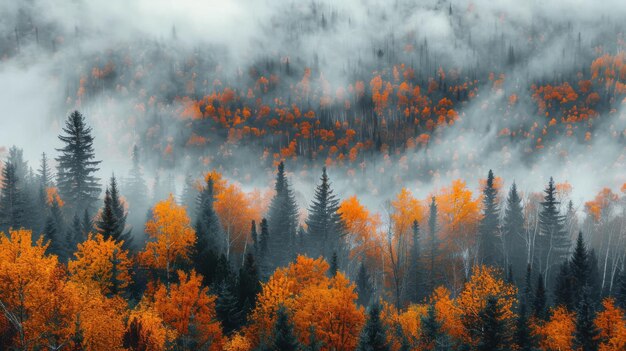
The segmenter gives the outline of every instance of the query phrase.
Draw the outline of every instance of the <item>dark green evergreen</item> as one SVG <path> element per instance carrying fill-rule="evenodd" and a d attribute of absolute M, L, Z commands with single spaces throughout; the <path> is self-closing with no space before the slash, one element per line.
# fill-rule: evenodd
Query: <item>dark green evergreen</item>
<path fill-rule="evenodd" d="M 595 312 L 591 295 L 590 286 L 585 286 L 581 295 L 580 300 L 576 309 L 576 318 L 574 338 L 574 346 L 576 350 L 587 351 L 594 351 L 598 350 L 598 341 L 599 331 L 595 324 Z"/>
<path fill-rule="evenodd" d="M 270 203 L 268 222 L 270 235 L 268 242 L 268 247 L 269 255 L 266 256 L 270 271 L 272 271 L 277 267 L 283 267 L 293 260 L 295 254 L 296 234 L 298 226 L 298 209 L 294 193 L 285 174 L 284 164 L 282 161 L 278 166 L 275 187 L 275 195 Z"/>
<path fill-rule="evenodd" d="M 270 350 L 275 351 L 299 351 L 300 345 L 295 335 L 293 323 L 291 321 L 287 309 L 281 305 L 277 312 L 272 338 L 271 346 Z"/>
<path fill-rule="evenodd" d="M 546 320 L 548 316 L 547 315 L 547 303 L 546 292 L 544 284 L 543 276 L 540 274 L 538 274 L 537 279 L 537 284 L 533 300 L 533 313 L 534 317 L 540 320 Z"/>
<path fill-rule="evenodd" d="M 416 219 L 412 225 L 412 244 L 409 256 L 409 261 L 406 282 L 407 297 L 409 302 L 414 303 L 419 303 L 424 296 L 423 289 L 422 260 L 420 246 L 420 229 L 418 221 Z"/>
<path fill-rule="evenodd" d="M 371 299 L 372 295 L 372 285 L 370 280 L 370 276 L 364 263 L 360 263 L 356 281 L 356 291 L 358 295 L 358 304 L 362 306 L 366 306 L 370 304 Z"/>
<path fill-rule="evenodd" d="M 96 161 L 93 145 L 94 140 L 91 127 L 87 126 L 84 117 L 78 111 L 74 111 L 69 116 L 63 129 L 64 135 L 60 135 L 59 138 L 65 145 L 61 148 L 56 150 L 62 154 L 55 160 L 58 162 L 57 173 L 57 183 L 61 198 L 65 201 L 67 209 L 70 213 L 80 209 L 85 209 L 89 210 L 93 209 L 96 202 L 101 191 L 100 179 L 94 175 L 99 170 L 98 166 L 101 161 Z"/>
<path fill-rule="evenodd" d="M 507 265 L 511 265 L 515 276 L 520 278 L 527 266 L 526 247 L 528 246 L 524 237 L 525 233 L 524 226 L 524 218 L 522 202 L 517 190 L 516 184 L 514 182 L 509 191 L 506 204 L 504 211 L 504 216 L 502 228 L 502 235 L 504 246 L 505 261 Z"/>
<path fill-rule="evenodd" d="M 367 322 L 366 323 L 362 330 L 357 348 L 357 351 L 386 351 L 390 350 L 390 346 L 388 345 L 386 333 L 387 333 L 386 329 L 381 319 L 380 314 L 381 310 L 379 304 L 375 303 L 369 308 Z"/>
<path fill-rule="evenodd" d="M 429 276 L 427 293 L 429 294 L 435 289 L 438 272 L 436 265 L 436 261 L 439 254 L 439 241 L 437 237 L 438 225 L 438 211 L 435 197 L 433 196 L 431 199 L 431 203 L 429 207 L 429 217 L 428 221 L 429 233 L 429 252 L 428 256 L 429 262 Z"/>
<path fill-rule="evenodd" d="M 497 297 L 491 296 L 487 299 L 485 308 L 479 313 L 479 319 L 482 325 L 477 351 L 505 351 L 510 342 L 508 327 L 503 317 L 504 311 Z"/>
<path fill-rule="evenodd" d="M 2 172 L 2 187 L 0 193 L 0 232 L 8 233 L 8 229 L 18 230 L 25 226 L 27 217 L 26 208 L 26 195 L 22 184 L 22 180 L 18 178 L 17 174 L 16 167 L 13 163 L 6 163 Z"/>
<path fill-rule="evenodd" d="M 309 215 L 306 221 L 307 226 L 308 250 L 311 257 L 317 257 L 322 256 L 329 262 L 332 254 L 341 250 L 341 239 L 344 234 L 344 224 L 339 213 L 338 214 L 340 200 L 333 193 L 326 169 L 324 166 L 321 178 L 321 183 L 316 187 L 313 201 L 309 209 Z"/>
<path fill-rule="evenodd" d="M 215 307 L 216 314 L 221 324 L 223 330 L 225 334 L 229 335 L 234 331 L 239 329 L 243 324 L 245 320 L 241 310 L 237 296 L 235 294 L 233 284 L 227 281 L 223 281 L 218 285 L 217 296 Z"/>
<path fill-rule="evenodd" d="M 492 170 L 489 170 L 486 185 L 483 191 L 483 215 L 479 224 L 478 253 L 480 262 L 487 265 L 494 266 L 501 264 L 500 252 L 501 248 L 499 236 L 499 207 L 497 201 L 497 191 L 494 186 L 494 176 Z"/>
<path fill-rule="evenodd" d="M 432 303 L 428 307 L 427 314 L 421 317 L 421 331 L 419 343 L 422 350 L 431 351 L 446 351 L 450 349 L 450 342 L 449 338 L 442 329 L 442 323 L 437 319 L 435 307 Z"/>
<path fill-rule="evenodd" d="M 239 305 L 242 312 L 244 320 L 255 305 L 256 303 L 256 295 L 261 292 L 261 288 L 258 269 L 256 262 L 255 257 L 252 253 L 247 253 L 244 260 L 244 265 L 240 269 L 238 279 L 238 295 Z"/>
<path fill-rule="evenodd" d="M 532 351 L 536 350 L 537 345 L 536 340 L 532 332 L 529 322 L 528 313 L 526 303 L 522 301 L 519 306 L 518 313 L 516 321 L 515 336 L 514 341 L 517 346 L 519 351 Z"/>
<path fill-rule="evenodd" d="M 570 310 L 572 310 L 575 305 L 575 300 L 574 281 L 572 275 L 570 271 L 570 265 L 567 261 L 561 264 L 559 272 L 556 278 L 554 292 L 554 301 L 555 305 L 559 306 L 563 306 Z"/>
<path fill-rule="evenodd" d="M 206 185 L 199 194 L 197 204 L 197 212 L 195 226 L 197 239 L 194 245 L 192 260 L 195 270 L 203 276 L 204 285 L 211 285 L 215 280 L 215 268 L 217 264 L 222 247 L 221 243 L 223 239 L 222 227 L 214 208 L 214 186 L 213 179 L 209 177 Z"/>
<path fill-rule="evenodd" d="M 561 203 L 557 200 L 556 188 L 553 179 L 550 178 L 548 185 L 544 191 L 544 201 L 541 202 L 541 210 L 539 214 L 539 223 L 540 235 L 536 242 L 537 247 L 541 271 L 547 281 L 551 281 L 556 274 L 550 270 L 553 266 L 558 265 L 567 260 L 570 247 L 570 239 L 564 225 L 565 221 L 565 217 L 559 213 L 558 205 Z"/>
<path fill-rule="evenodd" d="M 120 199 L 115 176 L 111 177 L 110 185 L 105 191 L 104 206 L 100 218 L 96 223 L 97 231 L 106 239 L 110 238 L 118 242 L 123 242 L 123 249 L 129 249 L 132 245 L 132 237 L 130 231 L 126 229 L 126 223 L 127 215 Z"/>

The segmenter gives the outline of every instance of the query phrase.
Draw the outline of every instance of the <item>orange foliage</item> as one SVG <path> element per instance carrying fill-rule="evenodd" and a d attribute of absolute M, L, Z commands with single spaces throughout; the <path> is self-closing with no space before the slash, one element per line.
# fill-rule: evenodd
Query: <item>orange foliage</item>
<path fill-rule="evenodd" d="M 599 337 L 600 343 L 599 351 L 622 350 L 626 349 L 626 317 L 624 311 L 614 305 L 614 299 L 608 298 L 602 302 L 603 310 L 596 315 L 595 324 L 600 331 Z"/>
<path fill-rule="evenodd" d="M 575 329 L 574 314 L 563 307 L 559 306 L 553 310 L 550 318 L 543 326 L 535 326 L 535 332 L 540 338 L 540 345 L 543 349 L 550 350 L 572 350 L 573 334 Z"/>
<path fill-rule="evenodd" d="M 596 196 L 593 200 L 585 203 L 585 209 L 588 214 L 597 222 L 601 219 L 602 215 L 609 209 L 611 205 L 618 201 L 619 197 L 617 194 L 613 193 L 611 189 L 607 188 L 603 188 Z"/>

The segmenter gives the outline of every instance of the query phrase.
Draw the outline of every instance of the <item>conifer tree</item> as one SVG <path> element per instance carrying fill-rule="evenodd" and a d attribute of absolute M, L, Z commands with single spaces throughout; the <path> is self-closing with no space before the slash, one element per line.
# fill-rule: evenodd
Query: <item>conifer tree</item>
<path fill-rule="evenodd" d="M 626 270 L 623 270 L 619 275 L 618 277 L 616 291 L 615 296 L 616 304 L 622 308 L 622 309 L 626 309 Z"/>
<path fill-rule="evenodd" d="M 298 209 L 294 193 L 286 177 L 283 161 L 278 166 L 278 171 L 275 186 L 275 195 L 270 204 L 268 223 L 270 236 L 269 235 L 268 247 L 271 254 L 267 256 L 268 261 L 271 265 L 271 272 L 274 268 L 285 266 L 292 260 L 295 252 L 296 233 L 298 226 Z"/>
<path fill-rule="evenodd" d="M 76 249 L 78 244 L 84 241 L 81 221 L 77 214 L 75 214 L 69 227 L 66 232 L 66 241 L 67 245 L 68 255 L 71 256 Z"/>
<path fill-rule="evenodd" d="M 429 209 L 429 217 L 428 221 L 429 231 L 429 276 L 428 293 L 432 292 L 436 285 L 437 274 L 436 261 L 439 254 L 439 242 L 437 237 L 438 223 L 438 211 L 435 197 L 433 196 L 431 199 L 431 203 Z"/>
<path fill-rule="evenodd" d="M 497 201 L 497 191 L 494 186 L 494 175 L 490 169 L 485 188 L 483 191 L 483 215 L 479 225 L 479 241 L 478 245 L 479 253 L 479 261 L 483 264 L 494 266 L 501 263 L 500 255 L 499 234 L 499 207 Z"/>
<path fill-rule="evenodd" d="M 526 304 L 523 300 L 520 304 L 519 309 L 517 316 L 515 334 L 515 343 L 517 347 L 517 350 L 524 351 L 532 351 L 536 349 L 536 341 L 530 327 L 527 309 Z"/>
<path fill-rule="evenodd" d="M 271 345 L 272 345 L 271 350 L 291 351 L 295 351 L 299 350 L 300 345 L 295 335 L 293 323 L 290 320 L 288 312 L 284 306 L 280 306 L 277 312 L 274 327 Z"/>
<path fill-rule="evenodd" d="M 340 249 L 341 243 L 340 239 L 344 234 L 344 225 L 338 210 L 340 201 L 333 193 L 326 169 L 324 166 L 321 178 L 321 183 L 316 187 L 313 201 L 309 210 L 309 216 L 306 222 L 308 229 L 309 249 L 312 257 L 323 256 L 326 260 L 330 260 L 333 252 L 336 254 Z"/>
<path fill-rule="evenodd" d="M 423 296 L 422 288 L 423 290 L 422 281 L 422 272 L 420 242 L 420 229 L 418 221 L 414 220 L 412 227 L 412 235 L 413 233 L 412 241 L 413 241 L 409 257 L 409 263 L 407 279 L 408 300 L 413 303 L 418 303 Z"/>
<path fill-rule="evenodd" d="M 46 219 L 43 231 L 43 236 L 46 241 L 49 241 L 48 251 L 47 252 L 51 254 L 57 255 L 61 262 L 66 262 L 68 252 L 66 238 L 64 234 L 66 229 L 61 208 L 56 199 L 53 199 L 50 207 L 49 214 Z"/>
<path fill-rule="evenodd" d="M 196 271 L 204 277 L 204 284 L 209 285 L 213 280 L 213 276 L 216 264 L 217 264 L 221 248 L 222 232 L 222 227 L 214 208 L 214 186 L 213 179 L 209 177 L 206 185 L 198 196 L 196 221 L 195 228 L 197 238 L 194 247 L 193 261 Z"/>
<path fill-rule="evenodd" d="M 565 217 L 559 213 L 556 189 L 553 178 L 550 178 L 548 185 L 544 191 L 544 201 L 541 202 L 541 210 L 539 214 L 539 222 L 540 236 L 538 240 L 538 246 L 541 266 L 545 281 L 551 281 L 554 274 L 551 275 L 551 270 L 553 266 L 558 265 L 567 260 L 570 246 L 570 241 L 564 225 Z"/>
<path fill-rule="evenodd" d="M 547 308 L 546 293 L 544 283 L 543 276 L 539 274 L 537 278 L 537 284 L 533 300 L 533 313 L 534 317 L 540 320 L 547 320 Z"/>
<path fill-rule="evenodd" d="M 321 350 L 323 346 L 323 342 L 322 341 L 317 339 L 317 337 L 316 328 L 314 324 L 311 324 L 309 328 L 309 335 L 308 344 L 303 347 L 302 350 L 305 351 L 319 351 Z"/>
<path fill-rule="evenodd" d="M 194 183 L 194 181 L 190 174 L 185 177 L 185 181 L 182 194 L 181 193 L 180 203 L 188 209 L 192 210 L 191 209 L 195 208 L 196 202 L 197 202 L 198 192 Z M 193 214 L 191 210 L 190 212 Z"/>
<path fill-rule="evenodd" d="M 554 301 L 557 306 L 565 306 L 568 310 L 572 310 L 575 305 L 574 285 L 572 275 L 570 271 L 570 266 L 569 262 L 563 262 L 560 267 L 559 273 L 556 278 L 554 292 Z"/>
<path fill-rule="evenodd" d="M 101 190 L 99 179 L 94 174 L 99 170 L 98 166 L 101 161 L 96 161 L 93 145 L 94 140 L 91 127 L 87 126 L 84 117 L 78 111 L 74 111 L 69 116 L 63 129 L 64 135 L 60 135 L 59 138 L 65 145 L 60 149 L 56 149 L 62 154 L 55 160 L 58 162 L 57 177 L 57 182 L 61 198 L 66 202 L 67 210 L 71 212 L 75 209 L 84 209 L 91 210 L 97 200 Z"/>
<path fill-rule="evenodd" d="M 365 306 L 369 305 L 372 295 L 372 288 L 370 278 L 370 276 L 364 263 L 361 262 L 358 272 L 357 276 L 356 285 L 356 291 L 358 295 L 358 299 L 357 301 L 361 306 Z"/>
<path fill-rule="evenodd" d="M 583 239 L 582 232 L 579 232 L 576 244 L 570 263 L 570 270 L 569 272 L 571 280 L 571 293 L 573 306 L 577 305 L 578 301 L 581 297 L 584 287 L 590 285 L 591 264 L 588 252 Z"/>
<path fill-rule="evenodd" d="M 94 231 L 94 226 L 93 221 L 86 208 L 83 213 L 83 216 L 81 224 L 82 228 L 82 234 L 83 238 L 87 238 L 88 234 Z"/>
<path fill-rule="evenodd" d="M 338 260 L 336 252 L 333 252 L 330 263 L 329 271 L 328 273 L 330 277 L 334 277 L 337 274 L 338 270 Z"/>
<path fill-rule="evenodd" d="M 253 243 L 253 248 L 254 254 L 258 256 L 259 252 L 259 239 L 257 231 L 256 221 L 252 219 L 251 224 L 251 230 L 250 235 L 252 239 Z"/>
<path fill-rule="evenodd" d="M 361 333 L 358 346 L 356 351 L 386 351 L 390 350 L 387 340 L 386 329 L 381 319 L 380 314 L 381 310 L 379 304 L 375 303 L 369 308 L 367 321 Z"/>
<path fill-rule="evenodd" d="M 524 218 L 522 202 L 517 190 L 516 184 L 514 182 L 511 187 L 508 195 L 505 209 L 502 229 L 502 233 L 505 251 L 505 257 L 507 264 L 512 266 L 515 277 L 521 277 L 526 268 L 527 262 L 526 256 L 524 248 L 528 247 L 524 238 Z"/>
<path fill-rule="evenodd" d="M 479 343 L 477 350 L 482 351 L 503 351 L 510 341 L 507 334 L 507 327 L 503 318 L 504 313 L 497 297 L 491 296 L 487 300 L 485 308 L 479 313 L 480 320 L 482 324 Z"/>
<path fill-rule="evenodd" d="M 105 190 L 104 206 L 100 218 L 96 224 L 99 233 L 102 234 L 105 239 L 111 238 L 118 242 L 123 242 L 124 249 L 129 249 L 132 244 L 132 239 L 130 231 L 126 231 L 125 225 L 127 216 L 124 209 L 123 205 L 120 200 L 115 177 L 113 175 L 111 179 L 110 187 Z"/>
<path fill-rule="evenodd" d="M 22 186 L 22 182 L 17 176 L 16 166 L 8 161 L 2 171 L 2 187 L 0 193 L 0 232 L 8 233 L 8 229 L 12 228 L 17 230 L 26 225 L 26 219 L 27 215 L 26 210 L 25 192 Z"/>
<path fill-rule="evenodd" d="M 238 297 L 239 305 L 243 315 L 242 317 L 244 321 L 248 314 L 255 305 L 256 303 L 256 295 L 261 292 L 261 288 L 258 270 L 254 256 L 252 253 L 247 253 L 245 257 L 244 264 L 239 270 L 238 283 Z"/>
<path fill-rule="evenodd" d="M 136 144 L 132 151 L 132 166 L 126 184 L 125 191 L 128 196 L 130 212 L 129 212 L 132 217 L 132 221 L 133 227 L 138 228 L 139 224 L 143 224 L 144 217 L 143 217 L 148 208 L 148 190 L 141 166 L 139 150 Z"/>
<path fill-rule="evenodd" d="M 431 303 L 428 307 L 427 314 L 421 317 L 421 330 L 419 342 L 423 350 L 434 351 L 444 351 L 449 350 L 450 343 L 447 336 L 443 331 L 441 322 L 437 319 L 436 314 L 435 306 Z"/>
<path fill-rule="evenodd" d="M 215 308 L 217 316 L 221 323 L 224 332 L 228 335 L 242 326 L 244 321 L 240 307 L 231 282 L 223 281 L 218 286 L 216 303 Z"/>
<path fill-rule="evenodd" d="M 579 303 L 576 310 L 576 316 L 574 345 L 576 350 L 587 351 L 594 351 L 598 350 L 598 341 L 599 331 L 594 321 L 595 319 L 595 312 L 591 298 L 590 286 L 584 286 Z"/>

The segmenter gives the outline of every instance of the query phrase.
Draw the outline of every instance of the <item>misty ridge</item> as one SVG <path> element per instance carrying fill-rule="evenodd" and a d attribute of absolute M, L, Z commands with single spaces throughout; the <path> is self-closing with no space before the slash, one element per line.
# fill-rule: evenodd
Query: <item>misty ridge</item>
<path fill-rule="evenodd" d="M 345 1 L 91 1 L 24 0 L 0 2 L 0 233 L 0 349 L 33 350 L 615 350 L 626 348 L 626 87 L 626 7 L 621 1 L 404 1 L 351 0 Z"/>

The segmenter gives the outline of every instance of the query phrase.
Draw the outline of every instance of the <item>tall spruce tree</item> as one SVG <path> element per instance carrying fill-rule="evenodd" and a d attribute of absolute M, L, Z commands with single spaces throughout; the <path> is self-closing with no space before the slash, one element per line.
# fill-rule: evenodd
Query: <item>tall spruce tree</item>
<path fill-rule="evenodd" d="M 246 320 L 249 313 L 256 304 L 256 295 L 261 292 L 261 288 L 258 269 L 253 253 L 247 253 L 245 257 L 244 264 L 239 270 L 238 283 L 238 295 L 239 305 L 243 315 L 243 320 Z"/>
<path fill-rule="evenodd" d="M 145 214 L 148 209 L 148 190 L 141 166 L 139 148 L 135 145 L 132 151 L 132 166 L 129 172 L 129 175 L 125 185 L 125 192 L 127 195 L 130 209 L 129 213 L 132 218 L 131 222 L 135 228 L 140 228 L 139 224 L 143 224 Z"/>
<path fill-rule="evenodd" d="M 42 153 L 42 157 L 40 162 L 40 166 L 37 172 L 38 190 L 36 200 L 36 214 L 39 218 L 36 224 L 35 230 L 43 229 L 45 221 L 48 203 L 48 188 L 53 187 L 53 176 L 46 153 Z"/>
<path fill-rule="evenodd" d="M 66 262 L 68 257 L 68 251 L 65 233 L 66 228 L 61 207 L 56 199 L 53 199 L 49 209 L 49 213 L 46 219 L 43 231 L 43 236 L 45 240 L 49 242 L 49 244 L 47 252 L 58 256 L 59 260 L 62 262 Z"/>
<path fill-rule="evenodd" d="M 63 129 L 65 135 L 60 135 L 59 138 L 65 145 L 61 148 L 56 150 L 62 154 L 55 160 L 58 162 L 57 175 L 57 182 L 61 198 L 65 201 L 67 209 L 70 213 L 77 209 L 86 209 L 91 210 L 97 200 L 101 190 L 100 179 L 94 175 L 99 170 L 98 166 L 102 161 L 95 161 L 95 155 L 93 145 L 92 127 L 86 126 L 85 119 L 78 111 L 74 111 L 69 116 Z"/>
<path fill-rule="evenodd" d="M 540 234 L 538 242 L 538 248 L 540 259 L 541 268 L 545 281 L 551 281 L 554 275 L 552 267 L 559 265 L 568 258 L 570 243 L 569 237 L 564 225 L 565 217 L 559 213 L 559 210 L 555 184 L 553 178 L 550 178 L 548 185 L 544 191 L 544 201 L 541 202 L 541 210 L 539 214 L 539 224 Z"/>
<path fill-rule="evenodd" d="M 275 351 L 299 351 L 300 345 L 295 335 L 293 323 L 291 321 L 287 310 L 284 306 L 280 306 L 277 312 L 270 350 Z"/>
<path fill-rule="evenodd" d="M 572 275 L 570 269 L 570 262 L 563 262 L 560 267 L 559 273 L 556 277 L 554 285 L 554 301 L 557 306 L 563 306 L 570 310 L 574 309 L 575 303 L 575 298 L 573 289 L 574 287 Z"/>
<path fill-rule="evenodd" d="M 95 223 L 99 233 L 102 234 L 105 239 L 111 238 L 117 242 L 123 242 L 123 249 L 129 249 L 132 244 L 132 237 L 130 231 L 126 229 L 126 220 L 127 216 L 124 207 L 120 200 L 115 176 L 112 176 L 110 186 L 105 191 L 104 205 L 100 219 Z"/>
<path fill-rule="evenodd" d="M 595 319 L 595 311 L 593 306 L 593 302 L 591 298 L 590 286 L 584 286 L 582 294 L 576 310 L 576 318 L 574 338 L 574 346 L 576 350 L 587 351 L 594 351 L 598 350 L 598 341 L 599 331 L 594 321 Z"/>
<path fill-rule="evenodd" d="M 527 244 L 524 235 L 524 218 L 522 202 L 517 190 L 516 184 L 513 182 L 508 194 L 504 215 L 502 230 L 502 234 L 505 250 L 505 262 L 513 267 L 514 276 L 521 277 L 526 269 L 527 263 L 526 250 Z"/>
<path fill-rule="evenodd" d="M 489 170 L 487 181 L 483 193 L 483 215 L 479 225 L 479 241 L 478 245 L 479 255 L 479 261 L 483 264 L 494 266 L 501 264 L 500 252 L 499 221 L 499 207 L 497 201 L 497 191 L 494 185 L 494 177 L 493 172 Z"/>
<path fill-rule="evenodd" d="M 414 220 L 412 227 L 412 241 L 413 241 L 409 257 L 408 273 L 406 281 L 407 287 L 407 296 L 410 303 L 418 303 L 424 296 L 423 292 L 422 263 L 420 244 L 420 229 L 418 221 Z"/>
<path fill-rule="evenodd" d="M 434 304 L 430 304 L 427 310 L 427 314 L 421 317 L 421 330 L 419 342 L 422 350 L 433 351 L 446 351 L 450 349 L 450 341 L 448 337 L 442 329 L 443 325 L 437 318 Z"/>
<path fill-rule="evenodd" d="M 547 320 L 547 301 L 545 288 L 543 276 L 540 273 L 537 277 L 537 284 L 533 300 L 533 316 L 540 320 Z"/>
<path fill-rule="evenodd" d="M 259 266 L 260 278 L 264 281 L 268 279 L 272 272 L 270 266 L 269 259 L 270 261 L 269 252 L 269 234 L 268 223 L 266 218 L 262 218 L 260 226 L 261 228 L 261 232 L 259 236 Z"/>
<path fill-rule="evenodd" d="M 253 244 L 253 249 L 254 253 L 258 258 L 259 250 L 259 237 L 258 235 L 256 221 L 252 219 L 251 224 L 251 228 L 250 237 L 252 238 Z"/>
<path fill-rule="evenodd" d="M 215 306 L 216 314 L 220 322 L 225 333 L 229 335 L 234 331 L 240 328 L 243 324 L 245 320 L 240 307 L 238 301 L 233 283 L 227 280 L 228 281 L 222 281 L 218 286 L 216 304 Z"/>
<path fill-rule="evenodd" d="M 285 266 L 292 260 L 295 253 L 296 233 L 298 226 L 298 209 L 294 193 L 286 177 L 283 161 L 278 166 L 278 171 L 275 186 L 275 195 L 270 204 L 268 221 L 270 234 L 268 244 L 270 255 L 267 256 L 271 271 L 275 268 Z"/>
<path fill-rule="evenodd" d="M 370 279 L 370 276 L 364 263 L 361 261 L 357 275 L 356 286 L 356 291 L 358 295 L 357 301 L 361 306 L 365 306 L 369 305 L 371 300 L 372 294 L 372 287 Z"/>
<path fill-rule="evenodd" d="M 25 192 L 22 186 L 22 180 L 18 178 L 17 174 L 16 167 L 13 163 L 7 162 L 2 172 L 2 188 L 0 194 L 0 232 L 6 232 L 11 228 L 17 230 L 26 225 L 26 205 Z"/>
<path fill-rule="evenodd" d="M 339 213 L 339 200 L 333 193 L 326 169 L 324 166 L 321 178 L 321 183 L 316 187 L 313 201 L 309 210 L 309 216 L 306 222 L 308 229 L 308 250 L 312 257 L 322 256 L 329 261 L 333 252 L 336 253 L 341 250 L 341 239 L 344 234 L 344 224 Z"/>
<path fill-rule="evenodd" d="M 434 290 L 436 285 L 436 281 L 438 274 L 436 263 L 439 253 L 439 241 L 437 237 L 438 225 L 438 210 L 435 197 L 433 196 L 431 199 L 431 203 L 429 207 L 429 217 L 428 221 L 429 233 L 429 251 L 428 255 L 429 263 L 429 267 L 428 294 Z"/>
<path fill-rule="evenodd" d="M 578 305 L 578 302 L 582 296 L 583 290 L 584 287 L 590 285 L 591 264 L 589 256 L 583 237 L 582 232 L 579 232 L 577 239 L 575 248 L 571 258 L 569 271 L 571 278 L 571 295 L 573 300 L 572 302 L 574 306 Z"/>
<path fill-rule="evenodd" d="M 510 343 L 510 339 L 508 336 L 508 328 L 504 319 L 503 320 L 504 311 L 497 297 L 491 295 L 487 300 L 485 308 L 479 313 L 480 320 L 482 325 L 477 351 L 503 351 Z"/>
<path fill-rule="evenodd" d="M 361 333 L 358 346 L 356 351 L 387 351 L 391 349 L 387 341 L 387 332 L 380 315 L 381 309 L 377 303 L 374 303 L 369 309 L 367 321 Z"/>
<path fill-rule="evenodd" d="M 221 249 L 221 241 L 223 240 L 222 227 L 214 207 L 214 182 L 212 177 L 208 177 L 207 183 L 198 196 L 195 227 L 197 239 L 194 245 L 193 263 L 196 271 L 204 276 L 204 284 L 209 285 L 214 281 L 213 277 L 215 269 Z"/>
<path fill-rule="evenodd" d="M 516 324 L 514 340 L 517 350 L 524 351 L 532 351 L 536 349 L 536 341 L 531 329 L 528 316 L 527 306 L 525 301 L 521 301 L 520 303 L 516 321 Z"/>

